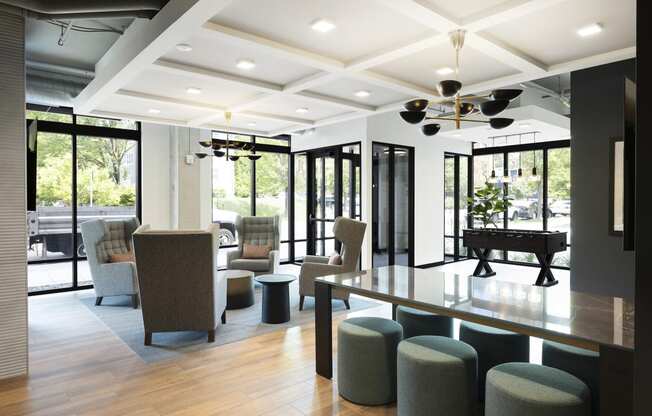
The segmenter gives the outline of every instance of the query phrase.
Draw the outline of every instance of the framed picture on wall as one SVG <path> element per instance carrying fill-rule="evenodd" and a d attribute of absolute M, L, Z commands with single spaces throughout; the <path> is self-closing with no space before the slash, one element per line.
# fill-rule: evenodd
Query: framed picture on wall
<path fill-rule="evenodd" d="M 625 143 L 623 139 L 617 138 L 610 139 L 610 173 L 609 212 L 609 235 L 622 236 L 624 229 L 624 194 L 625 180 L 624 176 L 625 154 Z"/>

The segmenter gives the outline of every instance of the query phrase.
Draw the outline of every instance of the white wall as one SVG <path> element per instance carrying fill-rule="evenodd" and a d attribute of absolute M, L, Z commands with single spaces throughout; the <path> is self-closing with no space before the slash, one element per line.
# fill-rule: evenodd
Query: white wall
<path fill-rule="evenodd" d="M 423 135 L 419 127 L 407 124 L 403 121 L 397 113 L 392 112 L 368 117 L 367 128 L 368 142 L 379 142 L 409 146 L 415 148 L 415 206 L 414 210 L 415 228 L 415 242 L 414 253 L 415 265 L 421 265 L 442 261 L 444 256 L 443 248 L 444 222 L 444 152 L 450 152 L 464 154 L 470 154 L 472 150 L 471 143 L 452 139 L 446 139 L 436 136 L 427 137 Z M 371 177 L 371 163 L 364 167 L 365 176 Z M 370 186 L 363 197 L 369 200 L 368 204 L 371 205 L 371 191 Z"/>
<path fill-rule="evenodd" d="M 0 231 L 0 379 L 25 374 L 28 366 L 27 290 L 26 223 L 25 128 L 25 81 L 24 18 L 0 11 L 0 36 L 2 43 L 0 50 L 0 89 L 2 96 L 0 103 L 0 124 L 1 128 L 0 145 Z"/>
<path fill-rule="evenodd" d="M 168 229 L 172 227 L 171 180 L 170 158 L 171 153 L 170 144 L 170 126 L 148 123 L 143 123 L 141 140 L 142 156 L 142 195 L 141 199 L 142 209 L 142 220 L 144 224 L 150 224 L 153 229 Z"/>
<path fill-rule="evenodd" d="M 199 150 L 198 141 L 210 138 L 210 130 L 189 128 L 143 123 L 142 134 L 142 162 L 143 166 L 142 189 L 142 207 L 143 223 L 149 224 L 154 228 L 171 228 L 196 229 L 205 228 L 211 221 L 212 189 L 210 159 L 199 160 L 195 157 L 190 165 L 186 161 L 186 155 L 192 155 Z"/>

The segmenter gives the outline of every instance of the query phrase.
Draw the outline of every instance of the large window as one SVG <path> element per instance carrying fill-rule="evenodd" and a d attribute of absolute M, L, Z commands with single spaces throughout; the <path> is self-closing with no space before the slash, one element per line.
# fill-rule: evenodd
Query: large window
<path fill-rule="evenodd" d="M 241 157 L 235 161 L 222 157 L 212 157 L 213 199 L 213 221 L 220 223 L 220 231 L 221 247 L 218 261 L 221 267 L 226 265 L 226 252 L 236 249 L 238 240 L 235 224 L 237 216 L 279 216 L 281 261 L 290 261 L 290 229 L 289 225 L 290 211 L 290 177 L 290 154 L 287 139 L 269 138 L 229 134 L 229 142 L 253 143 L 257 154 L 262 156 L 257 160 L 251 160 L 246 157 Z M 227 137 L 225 133 L 214 132 L 212 138 L 225 145 Z M 248 154 L 248 152 L 234 151 L 238 153 Z"/>
<path fill-rule="evenodd" d="M 36 151 L 36 211 L 29 212 L 28 273 L 28 287 L 30 294 L 90 287 L 92 281 L 86 260 L 84 244 L 80 231 L 80 224 L 87 220 L 99 218 L 110 219 L 139 216 L 139 151 L 140 127 L 137 123 L 91 117 L 84 118 L 68 113 L 47 112 L 36 109 L 27 111 L 27 120 L 37 120 Z"/>
<path fill-rule="evenodd" d="M 545 142 L 533 144 L 474 149 L 473 168 L 474 190 L 480 189 L 489 181 L 502 188 L 504 197 L 513 204 L 495 222 L 498 228 L 530 230 L 562 231 L 568 233 L 568 243 L 570 243 L 570 227 L 571 217 L 570 194 L 570 142 L 566 141 Z M 495 251 L 491 254 L 493 259 L 513 262 L 539 264 L 533 254 L 517 252 L 499 252 Z M 566 251 L 556 255 L 552 264 L 561 267 L 570 267 L 570 244 Z"/>

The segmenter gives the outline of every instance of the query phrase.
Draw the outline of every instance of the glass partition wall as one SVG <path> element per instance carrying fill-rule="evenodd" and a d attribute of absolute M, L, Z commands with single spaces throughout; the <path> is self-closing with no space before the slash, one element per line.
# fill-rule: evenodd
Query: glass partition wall
<path fill-rule="evenodd" d="M 140 194 L 140 124 L 127 121 L 77 116 L 71 113 L 46 112 L 35 106 L 28 106 L 27 117 L 29 123 L 37 119 L 36 152 L 36 204 L 35 211 L 28 212 L 29 221 L 28 260 L 28 290 L 30 294 L 45 293 L 86 288 L 91 287 L 92 282 L 86 259 L 86 253 L 80 231 L 80 224 L 93 218 L 112 219 L 140 216 L 139 198 Z"/>
<path fill-rule="evenodd" d="M 444 157 L 444 255 L 445 261 L 456 261 L 468 255 L 467 250 L 463 247 L 462 234 L 462 230 L 469 227 L 468 206 L 467 198 L 472 195 L 472 190 L 469 179 L 472 171 L 472 165 L 470 162 L 471 156 L 450 153 L 446 153 Z"/>
<path fill-rule="evenodd" d="M 490 182 L 502 188 L 504 197 L 510 201 L 511 205 L 503 214 L 496 218 L 495 224 L 499 228 L 508 228 L 512 229 L 567 232 L 569 246 L 566 252 L 556 254 L 553 264 L 558 267 L 568 268 L 570 264 L 570 227 L 571 217 L 570 194 L 570 140 L 556 141 L 486 148 L 473 148 L 473 190 L 476 191 Z M 533 253 L 505 252 L 493 251 L 492 260 L 524 264 L 539 264 Z M 482 226 L 475 222 L 474 227 Z"/>

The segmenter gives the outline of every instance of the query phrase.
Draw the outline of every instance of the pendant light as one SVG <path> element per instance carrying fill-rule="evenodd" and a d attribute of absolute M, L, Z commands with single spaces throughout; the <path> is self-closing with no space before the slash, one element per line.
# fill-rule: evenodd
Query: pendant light
<path fill-rule="evenodd" d="M 491 155 L 492 159 L 492 166 L 491 177 L 494 182 L 496 181 L 495 162 L 495 154 L 493 154 Z M 492 137 L 492 148 L 495 147 L 495 138 Z"/>
<path fill-rule="evenodd" d="M 507 162 L 503 167 L 503 175 L 501 181 L 504 185 L 505 184 L 511 183 L 511 178 L 509 174 L 509 161 L 507 161 Z M 508 138 L 509 137 L 505 136 L 505 145 L 507 145 L 507 142 Z"/>
<path fill-rule="evenodd" d="M 532 174 L 529 179 L 531 182 L 535 182 L 539 181 L 539 177 L 538 175 L 536 165 L 537 167 L 536 158 L 536 150 L 533 150 L 533 158 L 534 162 L 532 170 Z M 536 142 L 536 132 L 533 132 L 533 144 L 537 143 Z"/>

